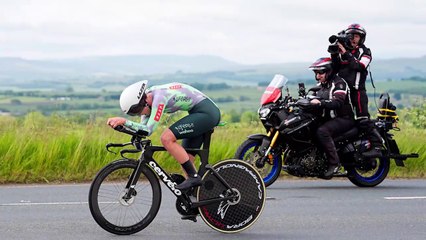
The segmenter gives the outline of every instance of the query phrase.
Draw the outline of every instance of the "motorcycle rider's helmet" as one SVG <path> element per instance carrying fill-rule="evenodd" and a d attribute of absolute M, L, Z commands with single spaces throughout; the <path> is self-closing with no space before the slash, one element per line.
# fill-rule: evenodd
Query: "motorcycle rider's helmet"
<path fill-rule="evenodd" d="M 122 111 L 127 114 L 133 116 L 140 114 L 145 106 L 146 106 L 146 91 L 148 83 L 147 79 L 133 84 L 129 86 L 124 89 L 120 96 L 120 106 Z"/>
<path fill-rule="evenodd" d="M 366 35 L 366 30 L 359 24 L 355 23 L 350 25 L 349 25 L 345 31 L 345 34 L 349 35 L 358 34 L 360 35 L 360 40 L 358 44 L 358 45 L 362 45 L 365 41 Z"/>
<path fill-rule="evenodd" d="M 332 61 L 330 57 L 324 57 L 317 59 L 314 63 L 313 62 L 309 68 L 315 72 L 315 78 L 316 76 L 316 72 L 325 73 L 326 73 L 326 79 L 329 80 L 329 78 L 331 75 L 333 69 L 332 66 Z"/>

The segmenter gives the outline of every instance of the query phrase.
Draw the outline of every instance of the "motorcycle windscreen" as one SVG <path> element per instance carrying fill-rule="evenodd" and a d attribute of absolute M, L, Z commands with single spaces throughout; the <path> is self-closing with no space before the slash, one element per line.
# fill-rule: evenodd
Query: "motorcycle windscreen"
<path fill-rule="evenodd" d="M 285 76 L 278 74 L 276 74 L 264 92 L 261 98 L 260 104 L 263 105 L 270 103 L 275 102 L 281 97 L 282 93 L 282 89 L 286 84 L 288 80 Z"/>

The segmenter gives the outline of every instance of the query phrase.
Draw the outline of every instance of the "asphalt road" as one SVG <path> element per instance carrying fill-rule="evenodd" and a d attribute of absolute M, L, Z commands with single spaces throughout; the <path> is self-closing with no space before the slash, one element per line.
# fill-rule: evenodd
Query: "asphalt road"
<path fill-rule="evenodd" d="M 378 187 L 366 189 L 356 187 L 346 180 L 283 180 L 275 183 L 267 190 L 268 197 L 263 214 L 251 228 L 236 234 L 222 234 L 210 228 L 199 218 L 198 222 L 182 221 L 174 208 L 174 201 L 173 197 L 163 185 L 163 201 L 158 215 L 151 225 L 139 233 L 129 236 L 116 236 L 101 229 L 93 220 L 87 204 L 88 184 L 64 185 L 0 185 L 0 240 L 17 239 L 41 239 L 45 240 L 90 239 L 188 239 L 245 239 L 366 239 L 426 239 L 426 180 L 386 180 Z"/>

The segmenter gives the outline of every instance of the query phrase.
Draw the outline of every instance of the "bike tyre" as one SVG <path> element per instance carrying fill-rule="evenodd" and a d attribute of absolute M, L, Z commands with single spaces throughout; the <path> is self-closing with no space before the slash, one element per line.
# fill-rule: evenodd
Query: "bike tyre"
<path fill-rule="evenodd" d="M 262 213 L 264 207 L 266 196 L 266 190 L 262 178 L 253 166 L 240 160 L 232 159 L 222 161 L 214 165 L 213 169 L 218 172 L 223 179 L 229 184 L 232 189 L 236 189 L 239 193 L 239 200 L 232 203 L 229 201 L 223 201 L 199 207 L 200 214 L 203 220 L 207 225 L 216 230 L 223 233 L 234 233 L 242 231 L 248 228 L 254 224 Z M 200 201 L 218 197 L 222 194 L 226 195 L 226 188 L 212 172 L 213 170 L 208 170 L 202 177 L 204 184 L 197 189 L 197 199 Z"/>
<path fill-rule="evenodd" d="M 89 192 L 89 206 L 91 214 L 98 225 L 108 232 L 119 235 L 128 235 L 133 234 L 142 230 L 150 224 L 157 214 L 160 207 L 161 199 L 161 188 L 157 178 L 150 168 L 144 165 L 141 166 L 141 174 L 135 188 L 137 192 L 133 200 L 130 204 L 125 201 L 119 196 L 123 194 L 128 178 L 137 167 L 138 161 L 126 160 L 124 159 L 115 161 L 107 165 L 98 172 L 91 185 Z M 123 181 L 114 180 L 118 171 L 126 171 L 127 178 L 123 179 L 120 174 L 118 177 Z M 114 218 L 110 216 L 115 213 L 118 213 L 116 220 L 123 220 L 122 223 L 113 222 Z M 123 222 L 130 218 L 136 218 L 133 223 Z M 111 201 L 106 201 L 106 196 L 111 196 Z M 109 177 L 112 177 L 111 182 L 107 181 Z M 142 216 L 137 216 L 138 213 Z"/>
<path fill-rule="evenodd" d="M 259 168 L 255 165 L 256 159 L 250 159 L 248 154 L 251 150 L 252 154 L 256 152 L 258 148 L 262 143 L 262 139 L 248 139 L 242 143 L 238 148 L 234 156 L 236 159 L 240 159 L 252 165 L 259 172 L 263 179 L 265 186 L 267 187 L 274 183 L 279 177 L 282 169 L 282 162 L 281 153 L 274 157 L 272 165 L 265 163 L 265 167 Z"/>
<path fill-rule="evenodd" d="M 384 181 L 387 176 L 390 169 L 390 159 L 387 157 L 380 157 L 382 158 L 377 158 L 378 162 L 378 166 L 373 175 L 368 177 L 365 177 L 358 173 L 356 167 L 352 167 L 348 169 L 347 168 L 348 174 L 347 178 L 355 185 L 359 187 L 374 187 L 378 185 L 382 182 Z"/>

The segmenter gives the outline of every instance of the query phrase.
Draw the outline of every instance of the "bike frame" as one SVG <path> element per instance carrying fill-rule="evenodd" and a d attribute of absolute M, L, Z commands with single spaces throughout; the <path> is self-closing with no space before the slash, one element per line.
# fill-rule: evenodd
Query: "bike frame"
<path fill-rule="evenodd" d="M 157 176 L 177 198 L 180 198 L 185 205 L 190 208 L 195 208 L 226 200 L 231 200 L 236 196 L 232 195 L 227 197 L 218 197 L 200 201 L 193 202 L 186 193 L 182 193 L 180 190 L 175 188 L 178 184 L 172 180 L 171 176 L 162 168 L 152 156 L 156 152 L 167 151 L 163 146 L 152 146 L 150 140 L 145 140 L 136 143 L 140 145 L 135 147 L 142 152 L 139 158 L 137 167 L 130 177 L 126 187 L 129 190 L 123 198 L 129 199 L 134 195 L 135 191 L 134 189 L 139 178 L 143 167 L 146 166 L 154 172 Z M 229 185 L 214 169 L 208 162 L 211 137 L 213 130 L 211 130 L 204 135 L 203 149 L 199 149 L 185 148 L 186 151 L 190 151 L 200 156 L 201 164 L 198 173 L 202 177 L 207 170 L 211 170 L 213 174 L 227 189 L 232 189 Z"/>

